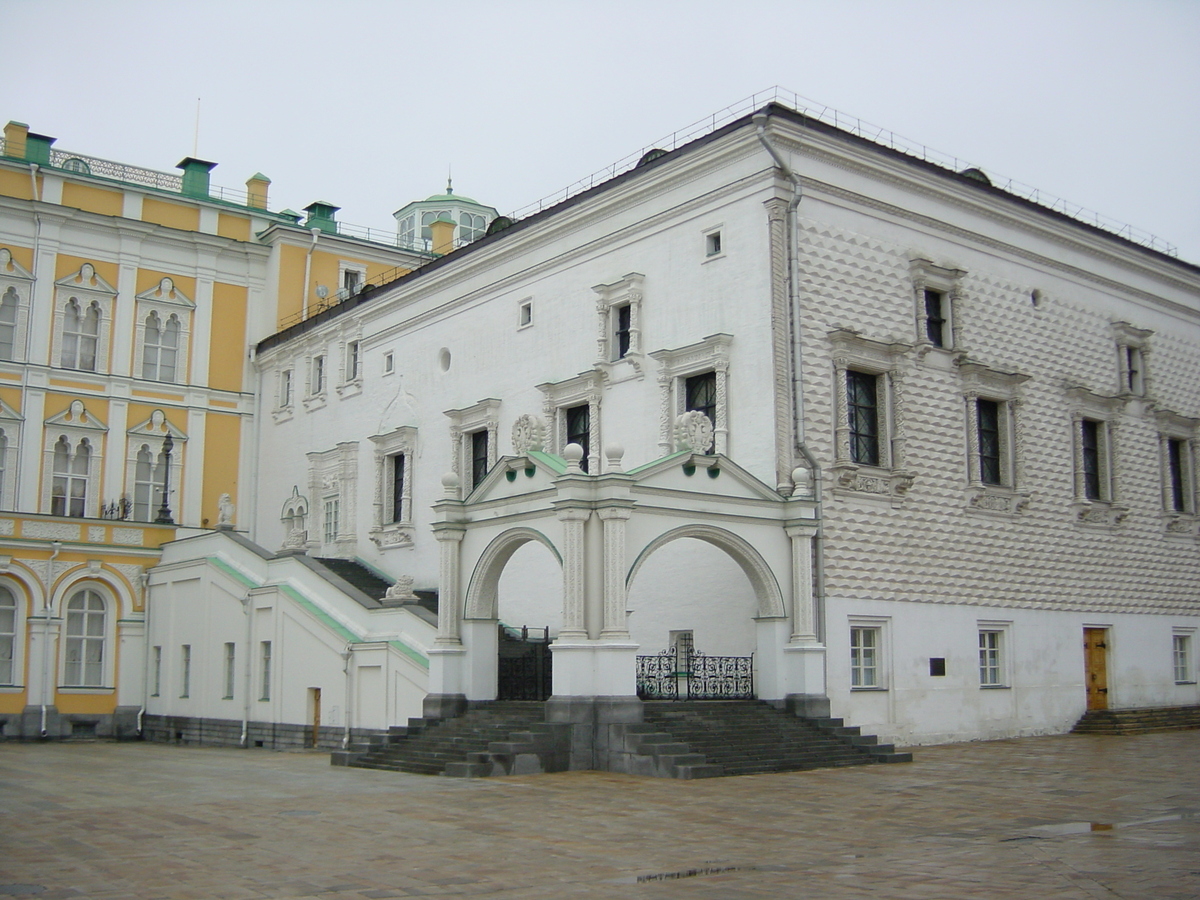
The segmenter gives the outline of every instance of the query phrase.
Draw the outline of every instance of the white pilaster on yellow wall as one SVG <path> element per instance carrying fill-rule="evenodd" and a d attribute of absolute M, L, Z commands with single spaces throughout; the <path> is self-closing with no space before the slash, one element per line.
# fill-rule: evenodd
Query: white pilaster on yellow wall
<path fill-rule="evenodd" d="M 22 411 L 24 417 L 22 441 L 19 451 L 19 467 L 16 494 L 16 509 L 25 512 L 37 512 L 40 499 L 41 466 L 45 410 L 45 391 L 43 386 L 27 386 L 24 392 Z M 31 380 L 35 376 L 44 385 L 46 372 L 30 372 Z"/>
<path fill-rule="evenodd" d="M 51 310 L 49 315 L 31 314 L 29 326 L 28 362 L 34 365 L 47 365 L 50 359 L 51 339 L 51 326 L 54 319 L 53 308 L 55 289 L 55 266 L 59 248 L 59 229 L 57 224 L 43 219 L 36 243 L 35 256 L 32 272 L 34 276 L 33 295 L 31 301 L 31 310 Z"/>
<path fill-rule="evenodd" d="M 123 205 L 122 214 L 124 218 L 139 221 L 142 217 L 142 207 L 143 195 L 135 191 L 127 190 L 123 192 Z"/>
<path fill-rule="evenodd" d="M 127 493 L 124 480 L 128 450 L 128 438 L 126 430 L 128 421 L 128 400 L 113 398 L 109 402 L 108 421 L 109 427 L 103 461 L 104 471 L 101 483 L 99 502 L 103 504 L 119 500 L 123 493 Z"/>
<path fill-rule="evenodd" d="M 219 213 L 217 209 L 205 206 L 201 206 L 199 212 L 199 232 L 207 234 L 216 234 L 218 229 Z"/>
<path fill-rule="evenodd" d="M 212 335 L 213 295 L 215 272 L 212 268 L 206 267 L 197 274 L 195 305 L 191 339 L 193 351 L 189 354 L 190 380 L 192 384 L 207 385 L 209 381 L 209 359 Z"/>
<path fill-rule="evenodd" d="M 111 362 L 111 371 L 114 376 L 129 376 L 140 373 L 140 361 L 132 358 L 133 352 L 135 329 L 136 304 L 133 300 L 137 293 L 136 289 L 138 258 L 136 253 L 123 246 L 122 249 L 117 282 L 118 301 L 114 306 L 113 350 Z M 110 428 L 113 423 L 110 418 Z"/>
<path fill-rule="evenodd" d="M 203 517 L 202 502 L 206 416 L 205 410 L 190 404 L 188 411 L 186 428 L 188 439 L 185 447 L 180 447 L 177 464 L 182 465 L 182 497 L 175 500 L 173 507 L 176 511 L 174 517 L 178 524 L 199 525 Z M 244 494 L 239 491 L 239 506 Z M 243 434 L 242 444 L 249 442 Z"/>

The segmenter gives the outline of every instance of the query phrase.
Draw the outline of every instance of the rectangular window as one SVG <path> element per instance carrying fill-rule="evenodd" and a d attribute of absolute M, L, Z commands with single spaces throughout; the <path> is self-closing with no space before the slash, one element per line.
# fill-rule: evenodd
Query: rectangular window
<path fill-rule="evenodd" d="M 235 644 L 227 641 L 224 645 L 224 699 L 233 699 L 234 695 L 235 679 Z"/>
<path fill-rule="evenodd" d="M 312 359 L 312 365 L 311 394 L 316 395 L 320 394 L 324 392 L 325 367 L 325 360 L 324 356 L 317 356 Z"/>
<path fill-rule="evenodd" d="M 847 399 L 851 458 L 853 462 L 863 465 L 880 466 L 881 462 L 879 432 L 880 418 L 878 400 L 878 375 L 847 369 Z"/>
<path fill-rule="evenodd" d="M 924 293 L 926 324 L 926 331 L 929 341 L 936 347 L 947 347 L 946 334 L 946 327 L 947 323 L 945 295 L 939 291 L 926 289 Z"/>
<path fill-rule="evenodd" d="M 588 472 L 588 455 L 590 448 L 590 413 L 588 404 L 583 404 L 565 409 L 565 423 L 566 429 L 565 444 L 575 443 L 581 447 L 584 454 L 579 464 L 584 472 Z"/>
<path fill-rule="evenodd" d="M 614 340 L 616 353 L 615 359 L 624 359 L 630 351 L 631 341 L 631 327 L 632 305 L 627 303 L 614 308 L 615 317 Z"/>
<path fill-rule="evenodd" d="M 346 372 L 345 376 L 348 383 L 354 381 L 359 377 L 360 361 L 360 341 L 349 341 L 346 346 Z"/>
<path fill-rule="evenodd" d="M 339 498 L 327 498 L 324 502 L 323 529 L 323 539 L 325 544 L 332 544 L 336 542 L 339 532 L 339 526 L 340 505 Z"/>
<path fill-rule="evenodd" d="M 489 454 L 488 441 L 488 431 L 485 429 L 471 433 L 470 439 L 471 443 L 471 474 L 472 478 L 470 488 L 474 488 L 486 477 L 489 467 L 488 458 Z"/>
<path fill-rule="evenodd" d="M 981 481 L 985 484 L 999 485 L 1003 483 L 1001 428 L 1000 422 L 1002 405 L 996 401 L 981 399 L 976 401 L 977 415 L 980 473 Z"/>
<path fill-rule="evenodd" d="M 980 630 L 979 635 L 979 677 L 981 686 L 996 686 L 1003 685 L 1001 663 L 1001 632 L 992 630 Z"/>
<path fill-rule="evenodd" d="M 684 383 L 685 389 L 685 411 L 697 410 L 705 414 L 715 428 L 716 420 L 717 397 L 716 384 L 716 373 L 711 371 L 686 378 Z"/>
<path fill-rule="evenodd" d="M 152 688 L 151 695 L 156 697 L 160 696 L 161 686 L 162 646 L 153 646 L 152 661 L 151 682 Z"/>
<path fill-rule="evenodd" d="M 402 522 L 406 521 L 404 505 L 405 472 L 406 464 L 405 455 L 401 453 L 390 457 L 392 486 L 391 497 L 391 522 Z"/>
<path fill-rule="evenodd" d="M 280 373 L 279 382 L 279 404 L 280 408 L 285 408 L 291 406 L 292 402 L 292 370 L 285 370 Z"/>
<path fill-rule="evenodd" d="M 181 650 L 181 698 L 188 698 L 190 694 L 191 647 L 191 645 L 182 645 Z"/>
<path fill-rule="evenodd" d="M 851 688 L 874 688 L 879 686 L 879 661 L 880 629 L 876 627 L 852 627 L 850 631 L 851 655 Z"/>
<path fill-rule="evenodd" d="M 520 303 L 519 309 L 518 328 L 524 328 L 529 326 L 533 323 L 532 312 L 532 300 L 527 300 Z"/>
<path fill-rule="evenodd" d="M 383 361 L 383 374 L 392 374 L 395 370 L 395 361 L 393 352 L 389 351 L 384 354 Z"/>
<path fill-rule="evenodd" d="M 14 662 L 16 646 L 17 624 L 17 604 L 15 596 L 6 588 L 0 588 L 0 685 L 11 685 L 15 683 L 15 669 Z"/>
<path fill-rule="evenodd" d="M 1129 392 L 1138 395 L 1144 394 L 1145 390 L 1143 357 L 1141 349 L 1131 346 L 1124 346 L 1126 361 L 1126 386 Z"/>
<path fill-rule="evenodd" d="M 720 231 L 714 231 L 706 235 L 705 243 L 706 255 L 710 257 L 718 255 L 722 252 L 722 240 Z"/>
<path fill-rule="evenodd" d="M 1102 461 L 1103 461 L 1102 442 L 1104 434 L 1101 422 L 1091 419 L 1082 419 L 1081 424 L 1081 441 L 1084 496 L 1090 500 L 1104 500 Z"/>
<path fill-rule="evenodd" d="M 1192 683 L 1196 680 L 1192 677 L 1191 662 L 1191 634 L 1173 634 L 1173 659 L 1174 679 L 1176 683 Z"/>
<path fill-rule="evenodd" d="M 1168 495 L 1169 509 L 1179 513 L 1188 511 L 1186 484 L 1187 443 L 1180 439 L 1169 439 L 1167 443 L 1168 483 Z"/>
<path fill-rule="evenodd" d="M 361 289 L 363 278 L 362 274 L 359 270 L 349 269 L 344 269 L 342 276 L 343 280 L 342 289 L 347 297 L 355 295 Z"/>
<path fill-rule="evenodd" d="M 261 685 L 259 701 L 266 701 L 270 700 L 271 681 L 271 641 L 263 641 L 260 645 L 261 658 L 260 679 Z"/>

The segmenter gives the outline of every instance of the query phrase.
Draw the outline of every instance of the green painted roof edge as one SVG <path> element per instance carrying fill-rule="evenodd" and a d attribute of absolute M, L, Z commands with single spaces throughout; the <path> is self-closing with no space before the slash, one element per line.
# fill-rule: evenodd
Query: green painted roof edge
<path fill-rule="evenodd" d="M 217 557 L 209 556 L 206 561 L 247 587 L 260 587 L 263 586 L 235 568 L 230 564 Z"/>
<path fill-rule="evenodd" d="M 632 475 L 641 472 L 668 460 L 678 457 L 691 455 L 695 452 L 691 450 L 681 450 L 668 455 L 636 467 L 627 471 L 626 474 Z"/>
<path fill-rule="evenodd" d="M 565 459 L 542 451 L 531 450 L 527 452 L 527 456 L 543 463 L 551 468 L 559 474 L 565 474 L 567 470 L 567 465 Z"/>
<path fill-rule="evenodd" d="M 428 657 L 401 641 L 397 640 L 392 640 L 387 642 L 402 653 L 410 658 L 423 668 L 428 670 L 430 665 Z"/>

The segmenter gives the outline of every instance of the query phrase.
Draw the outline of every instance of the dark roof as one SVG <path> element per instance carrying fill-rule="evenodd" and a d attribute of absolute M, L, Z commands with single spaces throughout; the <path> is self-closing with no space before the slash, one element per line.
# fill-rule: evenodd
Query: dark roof
<path fill-rule="evenodd" d="M 457 249 L 394 280 L 365 291 L 354 297 L 264 339 L 257 346 L 258 353 L 269 350 L 372 298 L 385 289 L 417 279 L 424 275 L 456 262 L 466 255 L 558 214 L 598 195 L 694 151 L 731 133 L 751 125 L 754 116 L 763 113 L 792 121 L 811 131 L 823 133 L 871 151 L 891 156 L 935 175 L 999 197 L 1143 253 L 1182 267 L 1194 273 L 1200 273 L 1200 266 L 1151 248 L 996 186 L 979 178 L 978 170 L 957 171 L 833 126 L 777 102 L 771 102 L 759 110 L 739 118 L 707 134 L 652 159 L 646 154 L 636 166 L 610 179 L 569 197 L 561 202 L 522 219 L 514 221 L 512 225 Z"/>

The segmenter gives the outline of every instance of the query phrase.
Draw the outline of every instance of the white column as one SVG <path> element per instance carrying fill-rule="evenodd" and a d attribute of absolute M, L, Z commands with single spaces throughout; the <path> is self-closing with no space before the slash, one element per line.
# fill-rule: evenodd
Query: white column
<path fill-rule="evenodd" d="M 585 614 L 585 552 L 585 526 L 592 513 L 589 509 L 577 507 L 560 507 L 556 514 L 563 525 L 563 624 L 560 633 L 560 640 L 564 638 L 583 640 L 588 638 Z"/>
<path fill-rule="evenodd" d="M 813 589 L 813 540 L 817 532 L 816 526 L 791 526 L 785 529 L 791 541 L 792 555 L 792 631 L 789 644 L 817 644 L 815 597 Z"/>
<path fill-rule="evenodd" d="M 601 639 L 629 640 L 627 625 L 625 571 L 625 526 L 633 511 L 628 507 L 606 507 L 598 510 L 597 514 L 603 524 L 603 613 Z"/>

